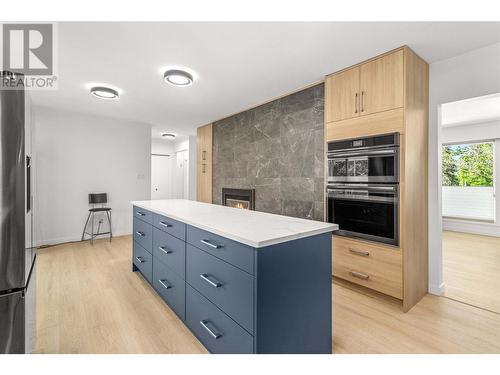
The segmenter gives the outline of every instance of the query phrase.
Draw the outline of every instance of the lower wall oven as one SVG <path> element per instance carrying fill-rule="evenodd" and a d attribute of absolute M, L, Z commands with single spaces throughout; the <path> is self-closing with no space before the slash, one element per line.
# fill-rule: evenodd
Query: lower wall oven
<path fill-rule="evenodd" d="M 339 224 L 339 230 L 334 234 L 350 237 L 355 237 L 399 246 L 399 219 L 398 215 L 399 195 L 399 184 L 329 184 L 327 188 L 328 196 L 328 222 Z"/>

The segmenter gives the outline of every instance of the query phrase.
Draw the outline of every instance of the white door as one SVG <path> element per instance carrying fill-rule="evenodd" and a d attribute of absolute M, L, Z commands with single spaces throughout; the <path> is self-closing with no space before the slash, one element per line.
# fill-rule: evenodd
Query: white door
<path fill-rule="evenodd" d="M 174 174 L 174 197 L 178 199 L 188 199 L 188 150 L 183 150 L 176 152 L 176 164 Z"/>
<path fill-rule="evenodd" d="M 151 179 L 152 183 L 151 190 L 151 199 L 155 200 L 160 199 L 169 199 L 173 198 L 172 185 L 173 170 L 172 169 L 172 157 L 165 155 L 152 155 L 151 162 Z"/>

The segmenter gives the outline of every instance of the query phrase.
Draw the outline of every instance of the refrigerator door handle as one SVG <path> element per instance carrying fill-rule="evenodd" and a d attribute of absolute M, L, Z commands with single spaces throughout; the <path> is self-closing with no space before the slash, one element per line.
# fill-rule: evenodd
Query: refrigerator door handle
<path fill-rule="evenodd" d="M 26 211 L 28 214 L 31 210 L 32 203 L 31 196 L 31 157 L 27 155 L 26 158 Z"/>

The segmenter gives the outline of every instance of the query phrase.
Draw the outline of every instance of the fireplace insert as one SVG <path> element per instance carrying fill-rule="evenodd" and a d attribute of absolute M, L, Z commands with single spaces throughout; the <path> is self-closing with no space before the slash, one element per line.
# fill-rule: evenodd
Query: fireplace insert
<path fill-rule="evenodd" d="M 222 188 L 222 204 L 225 206 L 243 209 L 255 210 L 255 189 L 240 189 L 226 188 Z"/>

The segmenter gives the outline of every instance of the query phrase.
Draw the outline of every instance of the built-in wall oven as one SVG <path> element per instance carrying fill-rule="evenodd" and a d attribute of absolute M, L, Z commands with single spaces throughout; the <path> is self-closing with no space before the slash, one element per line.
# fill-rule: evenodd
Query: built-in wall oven
<path fill-rule="evenodd" d="M 399 182 L 399 133 L 395 133 L 385 135 L 329 142 L 328 145 L 328 183 L 343 182 L 362 182 L 385 183 L 395 183 Z"/>
<path fill-rule="evenodd" d="M 327 201 L 328 221 L 339 225 L 338 235 L 360 238 L 399 246 L 399 132 L 383 135 L 347 140 L 328 142 L 328 170 Z"/>

